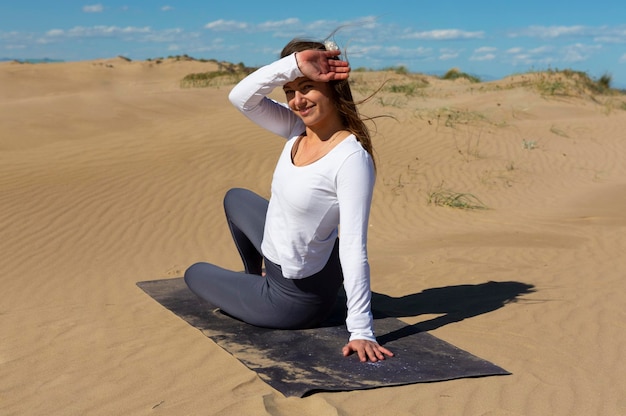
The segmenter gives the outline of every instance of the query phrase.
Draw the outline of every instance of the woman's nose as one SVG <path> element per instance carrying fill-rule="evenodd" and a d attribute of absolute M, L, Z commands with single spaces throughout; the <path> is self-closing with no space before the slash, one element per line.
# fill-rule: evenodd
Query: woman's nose
<path fill-rule="evenodd" d="M 299 91 L 295 91 L 294 96 L 294 103 L 297 105 L 303 103 L 305 98 L 304 99 L 304 95 L 300 92 Z"/>

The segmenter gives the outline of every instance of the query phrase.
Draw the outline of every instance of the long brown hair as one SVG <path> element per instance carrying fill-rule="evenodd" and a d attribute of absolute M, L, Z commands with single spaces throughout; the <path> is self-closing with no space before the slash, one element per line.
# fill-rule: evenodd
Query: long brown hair
<path fill-rule="evenodd" d="M 346 129 L 354 135 L 371 157 L 376 169 L 376 164 L 373 152 L 373 147 L 370 133 L 368 128 L 358 112 L 357 105 L 364 102 L 357 103 L 354 101 L 348 79 L 344 80 L 329 81 L 337 109 L 339 112 L 343 123 Z M 295 52 L 300 52 L 306 50 L 326 50 L 325 45 L 320 42 L 309 40 L 296 38 L 291 41 L 285 46 L 281 52 L 280 57 L 283 58 L 290 55 Z"/>

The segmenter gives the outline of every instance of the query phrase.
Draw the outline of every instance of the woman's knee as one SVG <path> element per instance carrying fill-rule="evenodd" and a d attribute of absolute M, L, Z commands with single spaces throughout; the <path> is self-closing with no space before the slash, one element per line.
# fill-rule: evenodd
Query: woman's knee
<path fill-rule="evenodd" d="M 224 197 L 224 207 L 233 206 L 235 207 L 243 205 L 249 206 L 257 208 L 266 208 L 268 201 L 264 198 L 256 193 L 248 189 L 242 188 L 230 188 L 226 193 Z"/>
<path fill-rule="evenodd" d="M 202 276 L 207 274 L 207 269 L 210 264 L 200 262 L 192 265 L 185 271 L 184 276 L 184 280 L 187 285 L 192 289 L 196 285 L 198 281 L 202 279 Z"/>
<path fill-rule="evenodd" d="M 229 205 L 230 207 L 240 205 L 246 194 L 250 193 L 252 192 L 248 190 L 243 188 L 230 188 L 226 193 L 224 197 L 224 207 L 228 210 Z"/>

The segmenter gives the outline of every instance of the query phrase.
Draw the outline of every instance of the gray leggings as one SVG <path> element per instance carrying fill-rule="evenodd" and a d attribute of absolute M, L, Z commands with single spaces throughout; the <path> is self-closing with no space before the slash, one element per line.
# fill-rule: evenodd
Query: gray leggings
<path fill-rule="evenodd" d="M 236 246 L 242 258 L 245 272 L 231 271 L 209 263 L 196 263 L 186 270 L 184 278 L 186 283 L 194 293 L 229 315 L 256 326 L 285 329 L 309 328 L 318 325 L 330 314 L 343 280 L 338 253 L 338 239 L 336 242 L 331 256 L 323 270 L 309 277 L 302 279 L 288 279 L 283 277 L 281 267 L 264 258 L 260 252 L 268 201 L 249 190 L 236 188 L 228 191 L 224 200 L 224 205 L 227 221 Z M 261 276 L 263 263 L 265 263 L 265 277 Z"/>

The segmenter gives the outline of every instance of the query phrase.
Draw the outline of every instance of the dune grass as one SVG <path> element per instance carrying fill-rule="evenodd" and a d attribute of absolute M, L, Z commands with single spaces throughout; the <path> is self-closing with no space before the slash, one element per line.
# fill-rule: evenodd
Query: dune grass
<path fill-rule="evenodd" d="M 612 76 L 607 73 L 595 79 L 585 72 L 568 69 L 561 70 L 555 69 L 549 69 L 544 71 L 531 73 L 535 75 L 534 87 L 543 95 L 548 96 L 568 96 L 591 95 L 599 94 L 604 95 L 618 94 L 621 91 L 612 88 Z"/>
<path fill-rule="evenodd" d="M 429 192 L 428 203 L 433 205 L 469 210 L 484 210 L 489 208 L 478 198 L 474 195 L 469 193 L 461 193 L 448 190 L 439 189 L 430 193 Z"/>
<path fill-rule="evenodd" d="M 460 71 L 458 68 L 453 68 L 449 70 L 443 75 L 439 78 L 446 80 L 466 79 L 472 83 L 477 83 L 481 82 L 480 78 Z"/>
<path fill-rule="evenodd" d="M 215 85 L 216 80 L 226 81 L 224 83 L 235 83 L 244 78 L 226 71 L 213 71 L 209 72 L 188 74 L 181 80 L 180 84 L 181 88 L 200 88 Z"/>
<path fill-rule="evenodd" d="M 481 123 L 486 123 L 493 124 L 485 114 L 467 109 L 461 109 L 450 107 L 438 107 L 440 108 L 428 109 L 417 109 L 415 114 L 421 117 L 423 116 L 430 120 L 434 120 L 438 128 L 441 123 L 446 127 L 455 128 L 460 125 L 467 125 Z"/>
<path fill-rule="evenodd" d="M 393 93 L 404 94 L 402 95 L 408 96 L 423 95 L 423 89 L 428 87 L 429 83 L 424 80 L 410 80 L 409 82 L 403 83 L 393 83 L 385 87 L 384 90 Z"/>
<path fill-rule="evenodd" d="M 234 64 L 220 62 L 216 62 L 218 65 L 218 70 L 199 73 L 192 73 L 185 76 L 180 82 L 181 88 L 200 88 L 212 86 L 235 84 L 241 80 L 256 69 L 247 67 L 242 63 Z"/>

